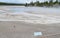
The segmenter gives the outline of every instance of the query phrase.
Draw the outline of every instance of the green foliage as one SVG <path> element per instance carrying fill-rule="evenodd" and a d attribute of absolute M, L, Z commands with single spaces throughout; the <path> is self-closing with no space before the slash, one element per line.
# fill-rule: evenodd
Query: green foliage
<path fill-rule="evenodd" d="M 53 3 L 55 4 L 59 4 L 58 0 L 57 0 Z"/>
<path fill-rule="evenodd" d="M 37 0 L 34 4 L 37 6 L 40 6 L 40 2 L 38 1 Z"/>
<path fill-rule="evenodd" d="M 27 2 L 25 5 L 26 6 L 28 6 Z"/>
<path fill-rule="evenodd" d="M 43 2 L 38 2 L 40 1 L 33 2 L 33 1 L 28 4 L 29 3 L 23 4 L 11 3 L 0 2 L 0 5 L 20 5 L 23 6 L 21 5 L 26 6 L 43 6 L 41 7 L 46 6 L 54 6 L 55 4 L 59 4 L 60 6 L 60 2 L 57 1 L 59 0 L 56 0 L 54 3 L 53 0 L 48 1 L 50 2 L 47 1 Z"/>
<path fill-rule="evenodd" d="M 60 1 L 59 4 L 60 6 Z"/>
<path fill-rule="evenodd" d="M 49 6 L 53 6 L 53 0 L 50 0 L 49 2 Z"/>
<path fill-rule="evenodd" d="M 47 6 L 48 6 L 48 1 L 44 2 L 44 5 Z"/>
<path fill-rule="evenodd" d="M 57 1 L 59 0 L 56 0 L 54 3 L 53 0 L 48 1 L 50 2 L 47 1 L 43 2 L 40 3 L 39 1 L 33 2 L 35 3 L 31 2 L 30 3 L 29 5 L 26 6 L 52 6 L 56 4 L 60 4 L 60 2 Z"/>
<path fill-rule="evenodd" d="M 0 5 L 25 5 L 23 4 L 11 3 L 0 2 Z"/>
<path fill-rule="evenodd" d="M 33 6 L 34 6 L 33 0 L 31 3 L 30 1 L 30 5 Z"/>

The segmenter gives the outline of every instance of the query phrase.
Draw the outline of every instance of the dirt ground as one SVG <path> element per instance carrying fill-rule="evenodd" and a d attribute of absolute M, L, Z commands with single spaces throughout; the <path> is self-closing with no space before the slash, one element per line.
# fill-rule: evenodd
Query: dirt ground
<path fill-rule="evenodd" d="M 42 24 L 35 24 L 22 22 L 16 21 L 8 21 L 10 22 L 7 21 L 3 22 L 5 21 L 0 21 L 0 38 L 60 38 L 60 24 L 44 24 L 46 25 Z M 42 35 L 40 36 L 34 36 L 34 32 L 42 32 Z"/>

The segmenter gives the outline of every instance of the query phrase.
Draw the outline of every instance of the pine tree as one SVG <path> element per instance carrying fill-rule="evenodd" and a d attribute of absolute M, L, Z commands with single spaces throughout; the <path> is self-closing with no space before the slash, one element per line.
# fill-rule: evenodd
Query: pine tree
<path fill-rule="evenodd" d="M 53 6 L 53 0 L 50 0 L 49 2 L 49 6 Z"/>
<path fill-rule="evenodd" d="M 28 6 L 27 2 L 25 5 L 26 6 Z"/>
<path fill-rule="evenodd" d="M 30 5 L 33 6 L 34 6 L 33 0 L 31 3 L 30 1 Z"/>
<path fill-rule="evenodd" d="M 54 3 L 54 4 L 58 4 L 59 3 L 58 0 L 56 0 Z"/>
<path fill-rule="evenodd" d="M 37 6 L 40 6 L 40 2 L 38 1 L 37 0 L 34 4 Z"/>
<path fill-rule="evenodd" d="M 45 3 L 44 1 L 44 6 L 48 6 L 48 1 L 46 1 Z"/>

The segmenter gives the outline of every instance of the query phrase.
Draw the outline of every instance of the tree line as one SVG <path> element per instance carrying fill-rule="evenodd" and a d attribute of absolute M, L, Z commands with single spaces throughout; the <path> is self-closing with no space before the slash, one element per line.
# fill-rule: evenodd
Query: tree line
<path fill-rule="evenodd" d="M 60 5 L 60 2 L 57 0 L 54 2 L 52 1 L 54 0 L 49 0 L 51 1 L 39 2 L 40 1 L 33 2 L 33 1 L 28 4 L 27 2 L 25 5 L 26 6 L 49 6 Z"/>
<path fill-rule="evenodd" d="M 23 4 L 17 3 L 19 4 L 15 3 L 12 3 L 0 2 L 0 5 L 14 5 L 25 6 L 41 6 L 41 7 L 45 6 L 49 6 L 60 5 L 60 2 L 57 0 L 54 2 L 52 1 L 54 0 L 49 0 L 51 1 L 39 2 L 40 1 L 33 2 L 33 1 L 29 3 Z"/>
<path fill-rule="evenodd" d="M 22 4 L 12 3 L 0 2 L 0 5 L 15 5 L 24 6 L 26 4 Z"/>

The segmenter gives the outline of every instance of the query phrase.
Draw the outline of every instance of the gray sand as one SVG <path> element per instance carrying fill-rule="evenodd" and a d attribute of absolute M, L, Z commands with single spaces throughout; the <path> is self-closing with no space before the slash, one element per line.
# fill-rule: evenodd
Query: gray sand
<path fill-rule="evenodd" d="M 0 38 L 60 38 L 60 25 L 59 27 L 60 24 L 46 24 L 48 25 L 44 24 L 37 24 L 27 23 L 15 21 L 8 21 L 10 22 L 7 21 L 3 22 L 5 21 L 0 21 Z M 43 35 L 41 36 L 37 36 L 37 37 L 32 34 L 35 32 L 42 32 Z"/>

